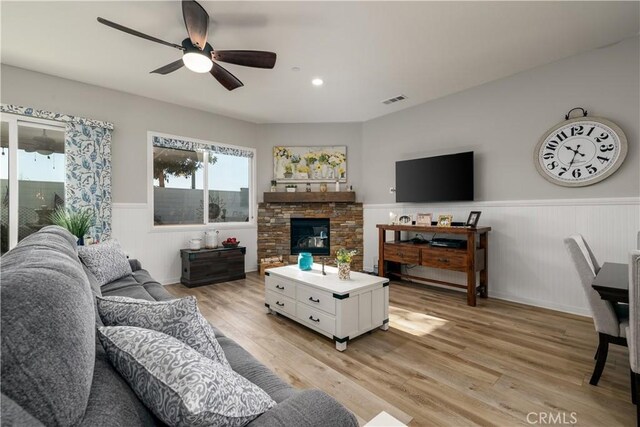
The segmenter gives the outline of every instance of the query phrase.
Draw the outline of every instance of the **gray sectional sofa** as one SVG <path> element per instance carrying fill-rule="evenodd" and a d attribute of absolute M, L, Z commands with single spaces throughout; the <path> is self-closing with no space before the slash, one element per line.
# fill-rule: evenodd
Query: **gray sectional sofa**
<path fill-rule="evenodd" d="M 8 426 L 56 425 L 107 426 L 149 426 L 162 424 L 142 403 L 110 363 L 100 343 L 96 339 L 96 326 L 101 324 L 95 308 L 95 295 L 117 295 L 149 300 L 167 300 L 173 297 L 143 269 L 137 261 L 131 261 L 133 274 L 99 287 L 95 278 L 78 260 L 75 238 L 63 228 L 50 226 L 24 239 L 1 259 L 0 295 L 1 311 L 1 424 Z M 250 426 L 357 426 L 356 417 L 331 397 L 320 390 L 296 390 L 283 381 L 232 340 L 216 329 L 216 336 L 228 360 L 235 371 L 266 391 L 279 404 L 251 422 Z"/>

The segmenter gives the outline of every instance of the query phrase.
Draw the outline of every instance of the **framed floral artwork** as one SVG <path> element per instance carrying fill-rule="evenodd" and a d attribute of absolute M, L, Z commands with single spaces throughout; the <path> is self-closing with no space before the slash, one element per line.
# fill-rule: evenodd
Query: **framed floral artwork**
<path fill-rule="evenodd" d="M 273 170 L 274 179 L 279 182 L 347 182 L 347 165 L 346 146 L 327 146 L 295 147 L 275 146 L 273 149 Z"/>

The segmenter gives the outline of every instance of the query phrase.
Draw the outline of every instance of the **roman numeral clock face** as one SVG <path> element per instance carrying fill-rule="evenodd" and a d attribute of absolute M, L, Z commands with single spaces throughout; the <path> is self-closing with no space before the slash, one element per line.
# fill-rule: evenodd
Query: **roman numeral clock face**
<path fill-rule="evenodd" d="M 605 119 L 584 117 L 565 121 L 555 126 L 542 137 L 534 152 L 534 162 L 539 173 L 547 180 L 558 185 L 573 187 L 590 185 L 605 179 L 617 170 L 623 162 L 627 152 L 627 140 L 621 129 L 613 123 Z"/>

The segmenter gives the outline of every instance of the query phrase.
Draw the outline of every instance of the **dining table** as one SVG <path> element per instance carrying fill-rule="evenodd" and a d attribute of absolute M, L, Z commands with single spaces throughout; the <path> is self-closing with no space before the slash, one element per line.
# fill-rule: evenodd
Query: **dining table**
<path fill-rule="evenodd" d="M 596 275 L 592 283 L 593 289 L 597 291 L 602 299 L 612 302 L 625 303 L 629 303 L 629 268 L 628 264 L 620 263 L 605 262 Z"/>

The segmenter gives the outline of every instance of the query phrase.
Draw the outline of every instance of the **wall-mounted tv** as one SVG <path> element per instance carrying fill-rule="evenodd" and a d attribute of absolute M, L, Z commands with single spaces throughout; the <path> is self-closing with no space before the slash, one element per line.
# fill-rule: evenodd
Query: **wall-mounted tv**
<path fill-rule="evenodd" d="M 402 161 L 396 162 L 396 202 L 437 202 L 460 201 L 474 201 L 474 152 L 464 152 L 454 154 Z"/>

